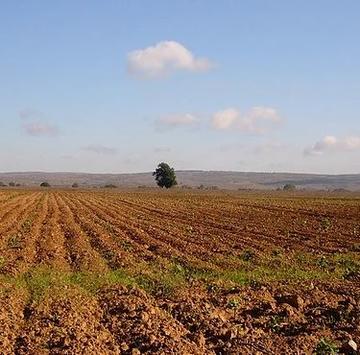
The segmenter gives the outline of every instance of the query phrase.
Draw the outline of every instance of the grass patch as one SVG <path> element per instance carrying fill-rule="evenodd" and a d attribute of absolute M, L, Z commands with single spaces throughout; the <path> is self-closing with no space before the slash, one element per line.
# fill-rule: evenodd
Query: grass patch
<path fill-rule="evenodd" d="M 138 285 L 146 291 L 154 295 L 159 295 L 167 297 L 173 296 L 178 290 L 187 285 L 187 282 L 191 274 L 191 270 L 176 262 L 171 262 L 167 269 L 163 270 L 157 268 L 156 265 L 149 266 L 150 272 L 136 276 L 135 279 Z"/>
<path fill-rule="evenodd" d="M 295 283 L 303 281 L 322 280 L 350 280 L 360 274 L 360 256 L 356 253 L 352 253 L 328 255 L 297 254 L 289 255 L 276 252 L 249 258 L 240 256 L 236 267 L 231 269 L 213 269 L 199 268 L 189 265 L 182 264 L 177 260 L 173 260 L 164 265 L 150 264 L 142 264 L 135 270 L 116 269 L 104 273 L 88 272 L 71 272 L 55 270 L 44 266 L 37 267 L 15 277 L 4 275 L 0 276 L 0 285 L 8 285 L 27 289 L 32 300 L 37 301 L 46 293 L 55 288 L 65 288 L 76 286 L 89 293 L 93 294 L 105 286 L 115 285 L 138 286 L 153 295 L 167 297 L 175 296 L 178 291 L 187 287 L 192 280 L 197 280 L 213 288 L 219 283 L 231 286 L 235 284 L 241 286 L 248 285 L 257 286 L 263 283 L 280 282 Z M 0 258 L 0 267 L 6 261 Z"/>
<path fill-rule="evenodd" d="M 210 269 L 198 268 L 187 265 L 182 265 L 175 259 L 168 269 L 159 271 L 156 266 L 152 266 L 152 271 L 148 274 L 135 277 L 137 284 L 152 294 L 170 296 L 174 295 L 179 288 L 186 287 L 190 280 L 199 280 L 211 286 L 218 284 L 216 283 L 235 284 L 241 286 L 249 285 L 254 286 L 264 283 L 279 282 L 295 283 L 303 281 L 328 280 L 340 280 L 349 279 L 355 274 L 360 272 L 360 258 L 356 253 L 336 254 L 326 256 L 303 253 L 285 254 L 278 250 L 265 255 L 257 255 L 253 252 L 246 251 L 240 255 L 236 267 L 231 269 Z"/>
<path fill-rule="evenodd" d="M 72 273 L 68 276 L 67 281 L 70 285 L 77 285 L 91 293 L 95 293 L 101 288 L 107 286 L 118 284 L 129 286 L 135 284 L 135 280 L 134 280 L 124 271 L 119 269 L 117 270 L 113 270 L 104 274 L 100 274 L 87 272 L 78 272 Z"/>
<path fill-rule="evenodd" d="M 277 282 L 281 281 L 292 282 L 319 280 L 342 280 L 350 278 L 360 274 L 360 256 L 355 252 L 332 254 L 334 255 L 316 255 L 308 253 L 282 253 L 278 250 L 265 255 L 259 255 L 251 254 L 250 258 L 247 250 L 239 256 L 236 263 L 236 267 L 230 270 L 214 271 L 210 271 L 203 273 L 194 273 L 193 276 L 208 281 L 229 281 L 239 285 L 248 285 L 266 282 Z"/>
<path fill-rule="evenodd" d="M 65 272 L 59 271 L 46 267 L 39 267 L 15 277 L 3 276 L 0 277 L 0 283 L 19 288 L 26 288 L 30 295 L 31 300 L 38 301 L 49 291 L 55 288 L 68 288 L 72 286 L 77 286 L 89 293 L 93 294 L 103 287 L 116 284 L 127 285 L 134 285 L 135 281 L 125 272 L 122 270 L 114 270 L 103 274 L 87 272 Z"/>

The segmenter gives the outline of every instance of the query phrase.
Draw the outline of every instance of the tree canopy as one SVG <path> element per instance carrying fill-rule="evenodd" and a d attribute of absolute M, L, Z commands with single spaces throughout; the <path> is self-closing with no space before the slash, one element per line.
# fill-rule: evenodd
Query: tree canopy
<path fill-rule="evenodd" d="M 158 186 L 162 188 L 164 187 L 166 188 L 170 188 L 176 185 L 177 185 L 176 176 L 174 169 L 170 167 L 167 163 L 162 162 L 158 165 L 156 169 L 153 173 L 153 176 L 155 176 L 155 179 Z"/>

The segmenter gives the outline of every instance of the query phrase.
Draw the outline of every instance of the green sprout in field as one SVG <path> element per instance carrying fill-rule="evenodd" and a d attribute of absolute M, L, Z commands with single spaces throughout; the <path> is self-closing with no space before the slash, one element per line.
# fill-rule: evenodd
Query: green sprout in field
<path fill-rule="evenodd" d="M 325 218 L 321 220 L 320 225 L 321 223 L 321 227 L 324 231 L 328 231 L 332 226 L 332 223 L 330 219 L 329 218 Z"/>
<path fill-rule="evenodd" d="M 339 351 L 336 345 L 332 343 L 332 342 L 325 338 L 322 338 L 317 345 L 314 351 L 315 354 L 318 355 L 330 355 L 337 354 Z"/>
<path fill-rule="evenodd" d="M 2 269 L 4 267 L 5 263 L 5 258 L 2 256 L 0 256 L 0 269 Z"/>
<path fill-rule="evenodd" d="M 255 252 L 252 250 L 248 249 L 246 250 L 242 253 L 241 258 L 245 261 L 249 261 L 253 260 L 255 256 Z"/>
<path fill-rule="evenodd" d="M 235 309 L 239 307 L 240 303 L 239 299 L 235 298 L 231 298 L 233 299 L 228 300 L 227 304 L 227 308 L 231 309 Z"/>

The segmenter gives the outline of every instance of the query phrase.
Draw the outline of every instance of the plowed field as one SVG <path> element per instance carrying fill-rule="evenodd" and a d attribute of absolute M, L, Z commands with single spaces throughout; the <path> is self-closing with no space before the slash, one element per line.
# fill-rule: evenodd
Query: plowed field
<path fill-rule="evenodd" d="M 46 190 L 0 190 L 0 354 L 303 354 L 340 352 L 351 353 L 352 340 L 360 346 L 360 198 L 356 196 L 226 192 L 140 190 L 125 191 Z"/>

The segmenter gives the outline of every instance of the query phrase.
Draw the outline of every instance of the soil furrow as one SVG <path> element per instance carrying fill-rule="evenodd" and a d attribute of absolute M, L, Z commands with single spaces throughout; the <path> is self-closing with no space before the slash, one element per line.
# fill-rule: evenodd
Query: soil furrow
<path fill-rule="evenodd" d="M 58 223 L 59 215 L 59 209 L 53 193 L 50 193 L 47 202 L 48 203 L 47 214 L 40 229 L 40 233 L 36 245 L 36 258 L 35 263 L 39 265 L 45 265 L 50 268 L 66 271 L 66 270 L 70 269 L 65 257 L 64 242 L 64 237 Z"/>
<path fill-rule="evenodd" d="M 79 271 L 104 271 L 108 268 L 99 254 L 92 248 L 88 237 L 75 221 L 75 214 L 70 208 L 67 202 L 65 202 L 64 197 L 57 193 L 57 198 L 61 214 L 61 219 L 60 226 L 65 238 L 65 245 L 69 262 L 72 270 Z"/>

